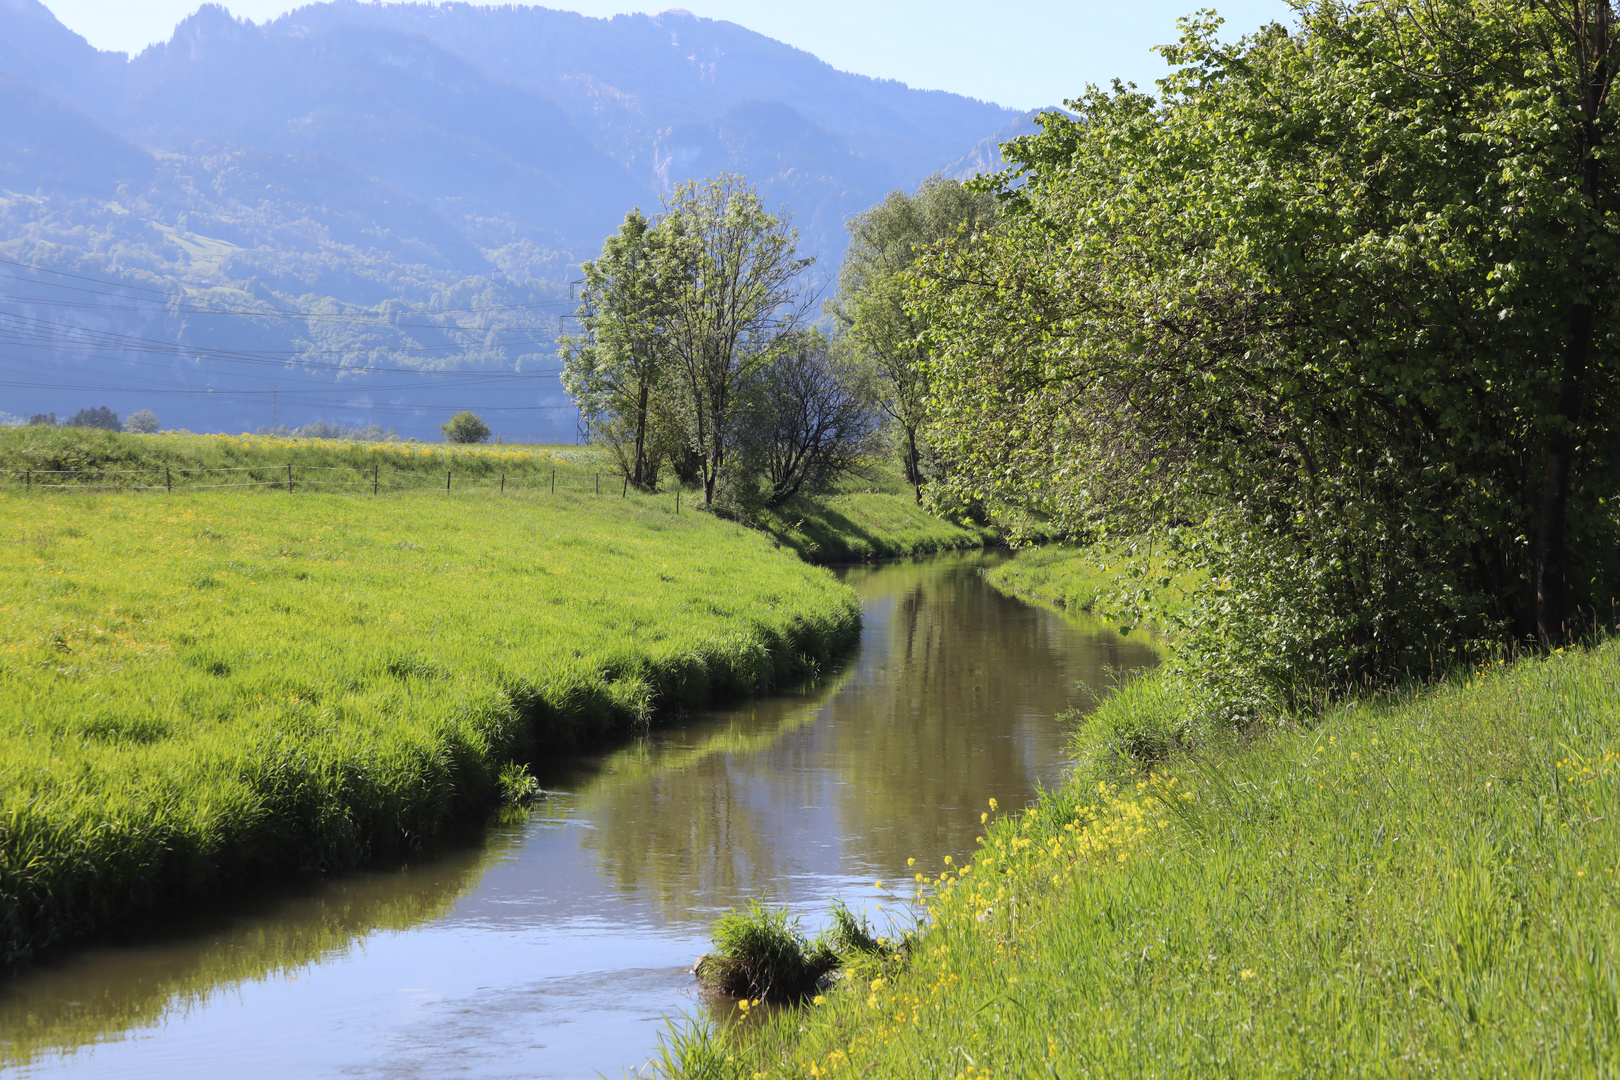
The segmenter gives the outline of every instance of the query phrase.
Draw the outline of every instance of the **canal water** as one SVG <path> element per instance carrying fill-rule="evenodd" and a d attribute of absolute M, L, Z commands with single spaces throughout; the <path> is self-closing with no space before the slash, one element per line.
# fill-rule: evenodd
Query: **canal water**
<path fill-rule="evenodd" d="M 879 923 L 907 917 L 908 857 L 928 868 L 971 852 L 987 799 L 1017 809 L 1064 775 L 1065 739 L 1058 713 L 1087 708 L 1123 673 L 1155 662 L 1146 642 L 1001 596 L 983 583 L 980 571 L 997 557 L 978 553 L 841 571 L 865 605 L 859 651 L 801 691 L 665 725 L 634 744 L 557 764 L 541 777 L 549 793 L 539 805 L 409 863 L 259 892 L 206 915 L 191 913 L 0 976 L 0 1077 L 528 1078 L 632 1075 L 654 1051 L 666 1018 L 725 1008 L 699 992 L 689 971 L 717 914 L 758 897 L 799 910 L 812 930 L 836 896 Z"/>

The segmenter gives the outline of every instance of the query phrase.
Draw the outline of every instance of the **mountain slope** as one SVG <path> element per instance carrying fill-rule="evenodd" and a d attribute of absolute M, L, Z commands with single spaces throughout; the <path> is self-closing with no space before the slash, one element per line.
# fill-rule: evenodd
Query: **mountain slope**
<path fill-rule="evenodd" d="M 590 256 L 632 205 L 651 211 L 676 183 L 730 171 L 746 174 L 769 204 L 790 209 L 820 282 L 835 273 L 847 218 L 897 187 L 909 188 L 1020 117 L 997 105 L 839 72 L 812 56 L 738 26 L 678 13 L 598 19 L 538 8 L 336 2 L 315 4 L 258 26 L 207 4 L 179 25 L 171 39 L 132 58 L 96 51 L 34 0 L 0 0 L 0 234 L 0 410 L 72 413 L 89 404 L 153 408 L 165 422 L 218 430 L 323 418 L 387 425 L 428 437 L 448 407 L 484 409 L 508 436 L 572 435 L 572 411 L 549 371 L 571 265 Z"/>

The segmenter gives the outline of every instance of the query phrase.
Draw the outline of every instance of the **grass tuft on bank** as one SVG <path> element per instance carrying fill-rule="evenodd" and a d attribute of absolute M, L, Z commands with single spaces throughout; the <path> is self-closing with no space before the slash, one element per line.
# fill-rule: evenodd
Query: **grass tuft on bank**
<path fill-rule="evenodd" d="M 270 872 L 335 869 L 418 844 L 452 820 L 523 784 L 509 763 L 632 728 L 659 710 L 689 708 L 782 685 L 830 659 L 857 635 L 859 610 L 851 590 L 773 546 L 769 538 L 703 514 L 674 515 L 667 499 L 569 493 L 497 496 L 483 491 L 402 497 L 230 492 L 0 495 L 5 544 L 0 544 L 0 956 L 13 957 L 157 906 Z"/>
<path fill-rule="evenodd" d="M 1338 708 L 1316 723 L 1167 759 L 1153 777 L 1124 785 L 1053 790 L 1025 815 L 991 818 L 973 863 L 919 880 L 929 921 L 904 972 L 838 988 L 818 1007 L 762 1020 L 741 1041 L 698 1029 L 675 1035 L 666 1070 L 711 1076 L 1357 1076 L 1610 1075 L 1620 1066 L 1620 970 L 1613 930 L 1620 920 L 1620 641 L 1588 650 L 1471 671 L 1430 691 Z M 1122 695 L 1112 708 L 1139 708 L 1143 698 Z"/>

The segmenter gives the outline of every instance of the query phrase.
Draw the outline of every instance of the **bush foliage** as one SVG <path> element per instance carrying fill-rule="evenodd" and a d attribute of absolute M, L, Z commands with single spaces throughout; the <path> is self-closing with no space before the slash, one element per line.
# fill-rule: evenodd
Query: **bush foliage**
<path fill-rule="evenodd" d="M 1210 571 L 1193 600 L 1185 658 L 1235 718 L 1363 685 L 1443 670 L 1451 660 L 1529 637 L 1554 646 L 1615 594 L 1620 546 L 1612 498 L 1620 487 L 1616 347 L 1620 342 L 1620 174 L 1596 147 L 1614 138 L 1614 107 L 1605 90 L 1617 58 L 1604 4 L 1407 3 L 1309 4 L 1292 34 L 1277 26 L 1223 45 L 1212 17 L 1189 21 L 1156 97 L 1128 88 L 1090 92 L 1003 150 L 1014 166 L 994 181 L 1003 223 L 977 244 L 941 248 L 921 264 L 912 303 L 928 323 L 935 385 L 931 438 L 950 464 L 938 498 L 1039 510 L 1075 534 L 1153 536 L 1180 564 Z"/>

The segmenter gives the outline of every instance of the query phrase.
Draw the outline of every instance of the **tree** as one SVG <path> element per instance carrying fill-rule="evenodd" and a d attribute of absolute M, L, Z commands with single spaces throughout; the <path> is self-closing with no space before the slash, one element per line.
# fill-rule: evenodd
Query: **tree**
<path fill-rule="evenodd" d="M 767 485 L 765 506 L 777 507 L 804 489 L 817 490 L 841 475 L 865 475 L 876 426 L 871 391 L 858 366 L 835 358 L 824 335 L 810 330 L 796 335 L 762 372 L 757 393 L 757 443 Z"/>
<path fill-rule="evenodd" d="M 158 419 L 151 410 L 142 409 L 131 413 L 126 418 L 123 425 L 123 431 L 137 433 L 157 433 L 160 429 Z"/>
<path fill-rule="evenodd" d="M 627 480 L 644 490 L 655 490 L 661 460 L 680 454 L 686 440 L 679 413 L 670 399 L 671 384 L 670 357 L 664 342 L 665 289 L 671 277 L 660 232 L 637 209 L 628 213 L 617 233 L 606 240 L 600 257 L 583 263 L 583 302 L 577 314 L 582 332 L 559 339 L 559 352 L 564 362 L 562 382 L 579 407 L 595 439 L 615 452 Z"/>
<path fill-rule="evenodd" d="M 661 224 L 665 256 L 661 261 L 666 281 L 661 285 L 663 338 L 681 391 L 692 446 L 696 449 L 706 506 L 712 506 L 729 456 L 745 432 L 743 421 L 747 391 L 802 317 L 804 305 L 798 289 L 798 276 L 813 260 L 796 256 L 797 235 L 786 218 L 770 214 L 742 177 L 728 175 L 712 181 L 682 183 L 668 199 Z"/>
<path fill-rule="evenodd" d="M 486 442 L 491 434 L 489 427 L 475 414 L 470 411 L 463 411 L 456 414 L 446 423 L 441 425 L 441 430 L 449 442 L 468 444 Z"/>
<path fill-rule="evenodd" d="M 936 356 L 930 432 L 955 467 L 950 486 L 1004 507 L 1037 509 L 1074 529 L 1158 534 L 1210 573 L 1194 623 L 1204 673 L 1243 672 L 1252 690 L 1286 698 L 1421 672 L 1492 642 L 1534 635 L 1547 647 L 1566 639 L 1573 607 L 1590 612 L 1620 585 L 1612 495 L 1620 486 L 1620 442 L 1616 433 L 1620 193 L 1603 151 L 1615 125 L 1607 94 L 1616 58 L 1607 4 L 1375 0 L 1303 7 L 1297 33 L 1273 27 L 1233 45 L 1218 43 L 1213 19 L 1189 22 L 1157 99 L 1126 88 L 1092 92 L 1003 150 L 1015 167 L 992 184 L 1006 221 L 980 249 L 929 256 L 913 301 Z"/>
<path fill-rule="evenodd" d="M 924 477 L 922 436 L 929 388 L 925 349 L 919 344 L 927 325 L 916 309 L 907 309 L 907 276 L 919 255 L 934 245 L 972 239 L 993 225 L 996 215 L 994 198 L 987 192 L 965 188 L 960 184 L 937 175 L 926 179 L 915 194 L 893 191 L 883 202 L 849 220 L 851 242 L 840 270 L 836 298 L 827 308 L 845 325 L 848 342 L 878 373 L 881 390 L 878 398 L 897 435 L 904 474 L 919 504 Z"/>
<path fill-rule="evenodd" d="M 122 431 L 122 425 L 116 413 L 104 406 L 91 409 L 82 409 L 77 412 L 67 421 L 65 426 L 87 428 L 94 428 L 115 431 Z"/>

